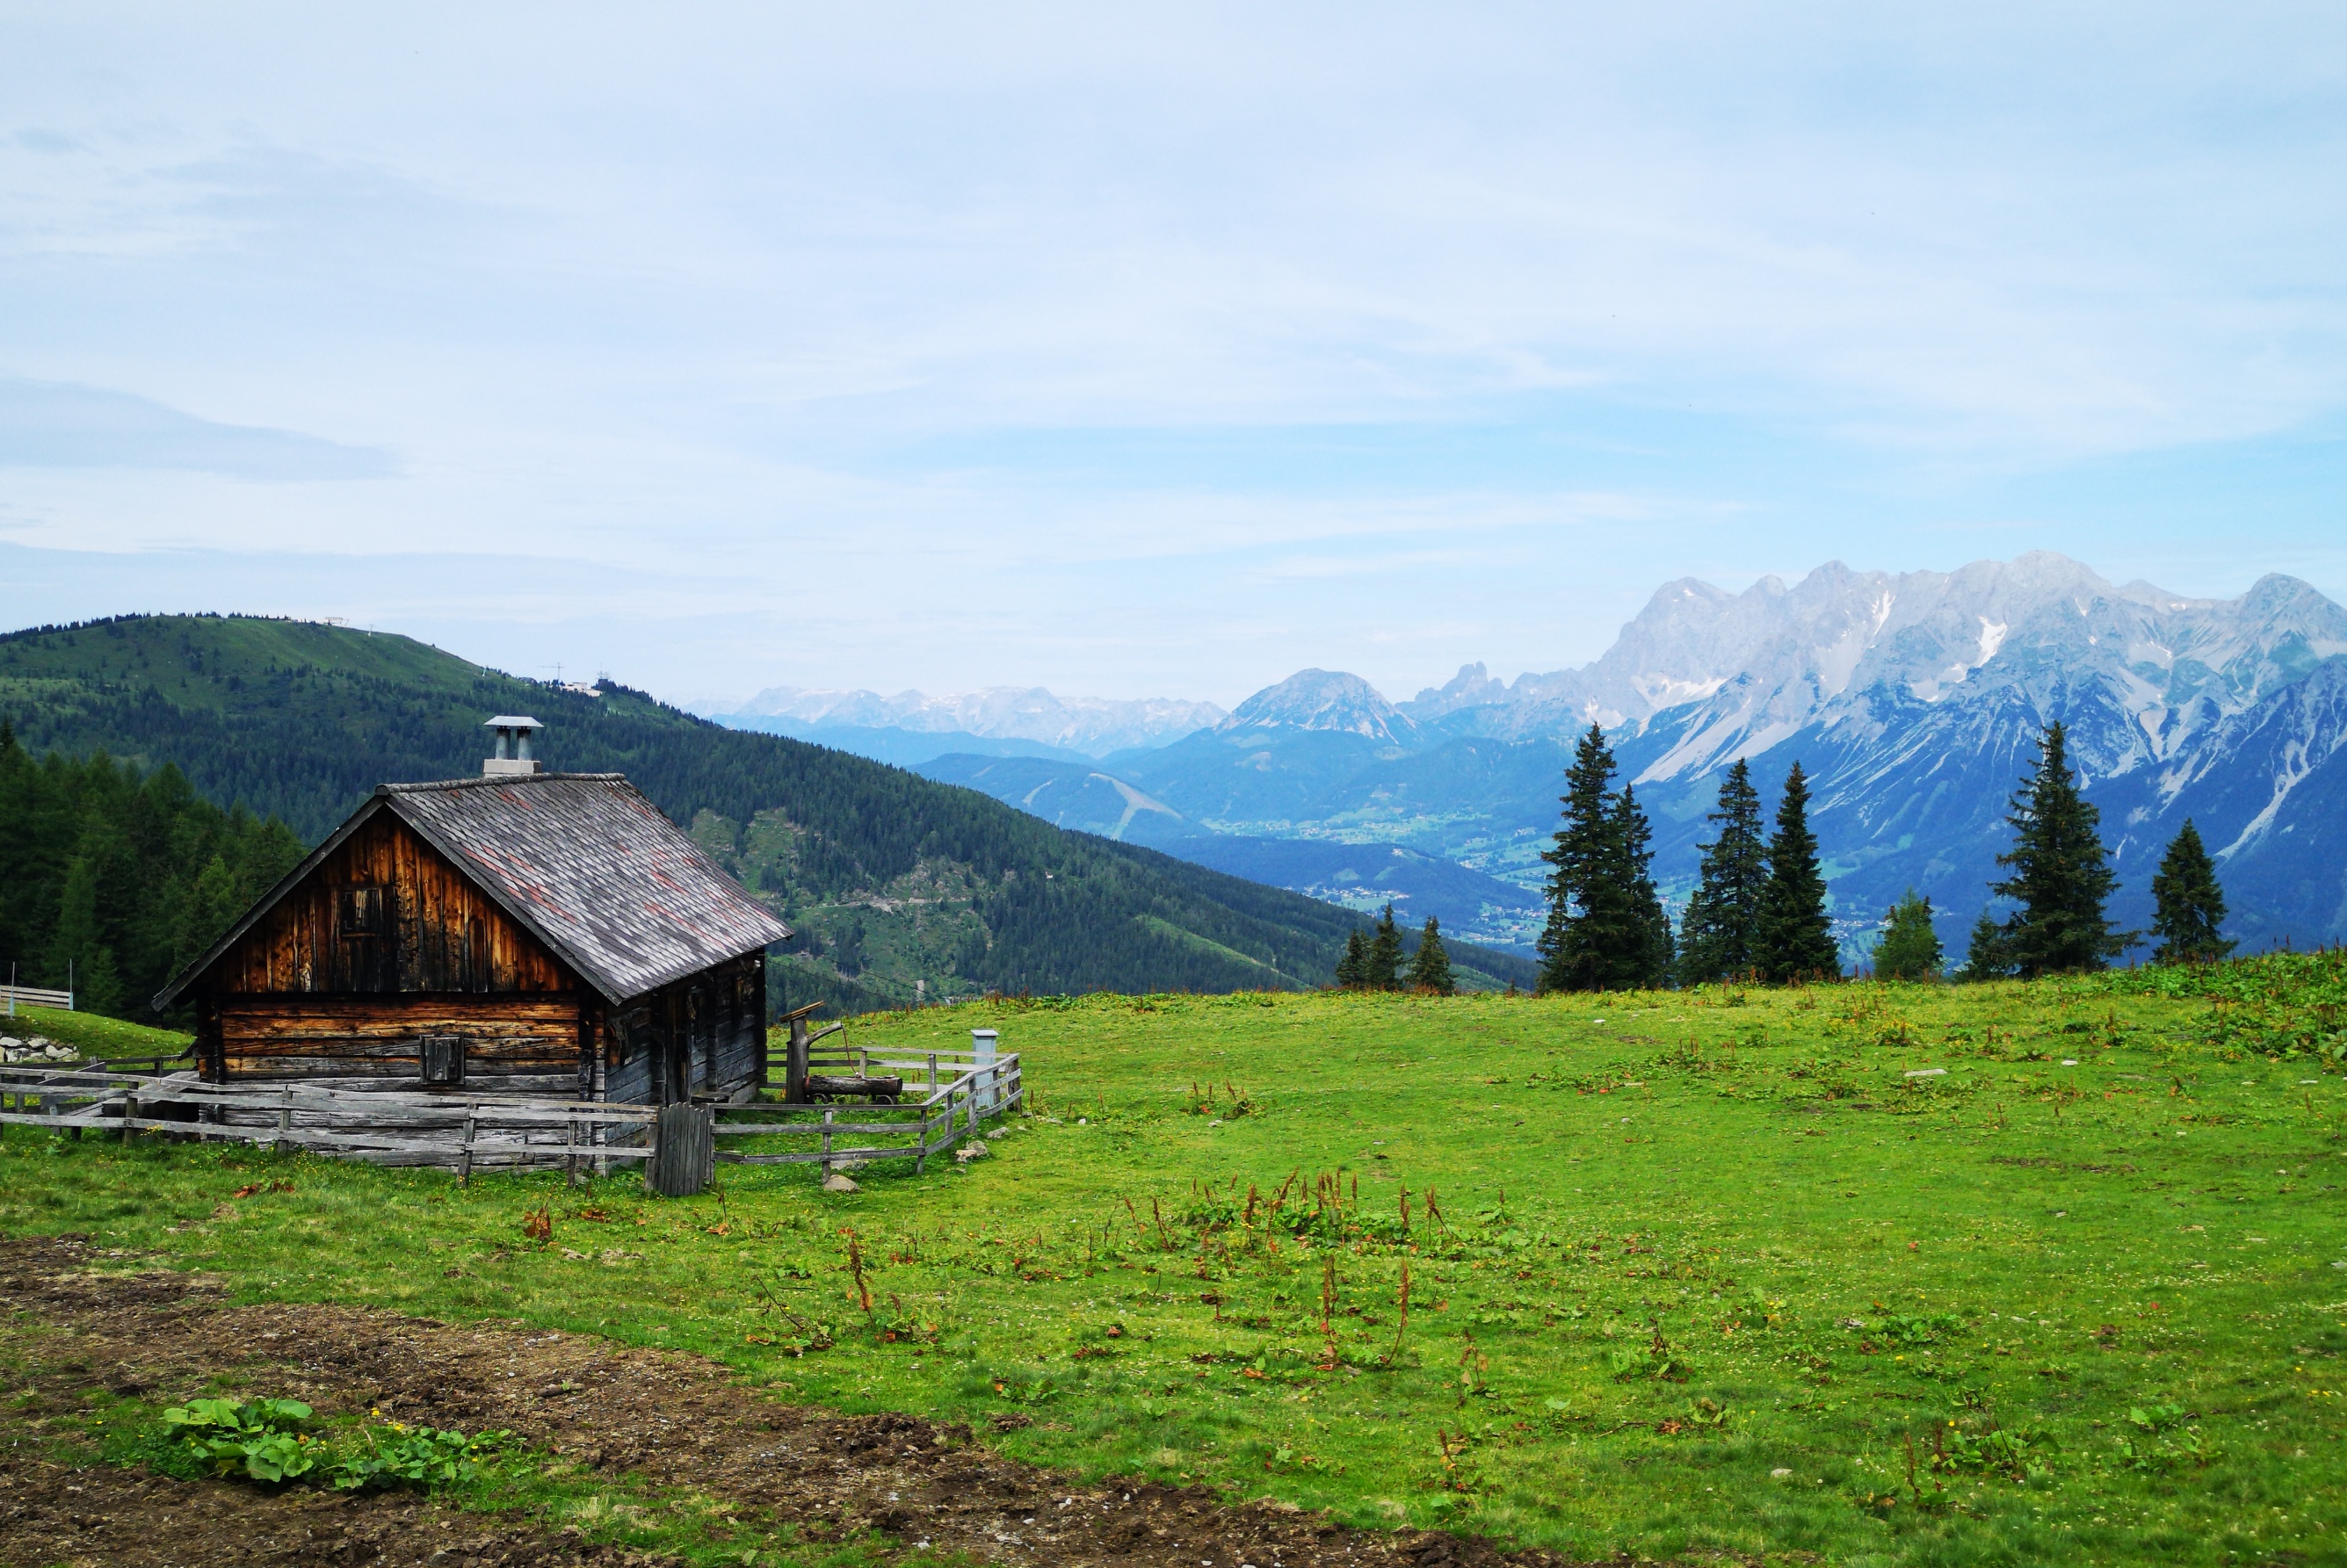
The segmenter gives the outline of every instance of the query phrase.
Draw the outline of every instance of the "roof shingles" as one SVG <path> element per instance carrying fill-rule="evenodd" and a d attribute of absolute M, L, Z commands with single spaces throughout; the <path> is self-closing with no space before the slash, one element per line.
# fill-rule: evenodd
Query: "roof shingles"
<path fill-rule="evenodd" d="M 738 884 L 620 775 L 547 774 L 378 788 L 387 807 L 452 860 L 610 1001 L 620 1002 L 788 937 L 791 931 Z"/>

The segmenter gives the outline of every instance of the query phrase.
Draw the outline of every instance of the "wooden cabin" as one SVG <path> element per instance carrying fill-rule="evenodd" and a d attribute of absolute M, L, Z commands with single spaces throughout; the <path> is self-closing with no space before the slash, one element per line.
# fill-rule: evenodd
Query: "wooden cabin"
<path fill-rule="evenodd" d="M 464 1095 L 519 1095 L 650 1104 L 747 1100 L 765 1080 L 765 949 L 792 933 L 619 774 L 541 773 L 527 750 L 531 719 L 500 718 L 491 724 L 523 728 L 518 759 L 508 732 L 483 779 L 383 787 L 153 1001 L 159 1010 L 192 1003 L 200 1075 L 210 1082 L 305 1081 Z"/>

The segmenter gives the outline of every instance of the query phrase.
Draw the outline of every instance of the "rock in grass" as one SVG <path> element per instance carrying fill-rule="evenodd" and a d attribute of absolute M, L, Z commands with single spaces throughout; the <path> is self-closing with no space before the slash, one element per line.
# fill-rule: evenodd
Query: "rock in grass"
<path fill-rule="evenodd" d="M 985 1156 L 989 1152 L 988 1145 L 982 1141 L 976 1141 L 957 1148 L 954 1155 L 957 1161 L 964 1164 Z"/>
<path fill-rule="evenodd" d="M 853 1194 L 859 1190 L 858 1184 L 849 1177 L 841 1174 L 833 1174 L 825 1178 L 821 1188 L 826 1192 Z"/>

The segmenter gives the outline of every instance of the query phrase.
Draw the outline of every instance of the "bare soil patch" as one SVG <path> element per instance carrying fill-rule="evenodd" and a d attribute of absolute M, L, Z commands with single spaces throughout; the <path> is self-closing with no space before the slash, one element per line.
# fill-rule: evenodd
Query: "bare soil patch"
<path fill-rule="evenodd" d="M 341 1306 L 235 1307 L 204 1277 L 154 1268 L 70 1237 L 0 1241 L 0 1308 L 47 1326 L 21 1413 L 67 1408 L 92 1388 L 177 1401 L 224 1372 L 329 1412 L 381 1410 L 386 1417 L 469 1431 L 501 1428 L 600 1472 L 634 1474 L 656 1490 L 711 1497 L 730 1507 L 747 1543 L 783 1524 L 813 1540 L 842 1540 L 871 1532 L 989 1563 L 1119 1568 L 1568 1568 L 1564 1559 L 1441 1532 L 1364 1532 L 1271 1502 L 1231 1505 L 1204 1488 L 1173 1489 L 1144 1481 L 1086 1483 L 991 1452 L 968 1430 L 900 1414 L 848 1416 L 782 1403 L 704 1359 L 497 1322 L 460 1326 Z M 624 1564 L 654 1561 L 550 1529 L 449 1510 L 411 1496 L 338 1498 L 299 1490 L 272 1497 L 248 1487 L 20 1461 L 0 1465 L 0 1558 L 15 1563 L 376 1563 Z"/>

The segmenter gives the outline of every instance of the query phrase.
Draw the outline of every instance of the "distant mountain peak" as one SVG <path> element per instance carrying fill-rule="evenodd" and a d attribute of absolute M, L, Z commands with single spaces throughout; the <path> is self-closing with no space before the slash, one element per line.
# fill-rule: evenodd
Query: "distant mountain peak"
<path fill-rule="evenodd" d="M 1249 729 L 1299 729 L 1357 734 L 1379 742 L 1400 744 L 1416 728 L 1366 680 L 1353 674 L 1312 668 L 1301 671 L 1250 697 L 1216 727 L 1217 733 L 1227 735 Z"/>
<path fill-rule="evenodd" d="M 1214 703 L 1168 698 L 1114 699 L 1058 697 L 1047 689 L 1001 687 L 937 697 L 911 689 L 887 697 L 868 690 L 833 690 L 775 687 L 762 691 L 732 712 L 704 711 L 703 716 L 725 721 L 782 718 L 810 725 L 897 729 L 920 733 L 957 732 L 988 738 L 1032 741 L 1096 756 L 1128 748 L 1161 745 L 1218 723 L 1227 715 Z"/>

